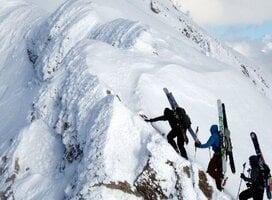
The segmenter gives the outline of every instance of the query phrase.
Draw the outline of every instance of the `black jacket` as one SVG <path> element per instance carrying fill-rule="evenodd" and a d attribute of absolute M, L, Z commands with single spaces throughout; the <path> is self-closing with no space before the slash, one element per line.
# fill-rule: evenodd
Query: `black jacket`
<path fill-rule="evenodd" d="M 176 117 L 173 111 L 169 109 L 166 108 L 163 115 L 149 120 L 152 122 L 159 121 L 168 121 L 171 128 L 174 129 L 178 129 L 181 127 L 185 129 L 187 129 L 190 127 L 191 123 L 189 116 L 186 114 L 184 109 L 179 107 L 178 109 L 177 107 L 177 114 L 178 116 Z"/>
<path fill-rule="evenodd" d="M 252 166 L 250 173 L 250 177 L 244 177 L 243 179 L 251 184 L 251 187 L 253 187 L 257 189 L 263 189 L 263 180 L 261 172 L 259 167 L 257 166 Z"/>
<path fill-rule="evenodd" d="M 150 120 L 151 122 L 160 121 L 168 121 L 171 128 L 174 129 L 178 129 L 179 127 L 179 125 L 178 121 L 174 115 L 174 111 L 173 114 L 168 115 L 164 115 L 154 118 Z"/>

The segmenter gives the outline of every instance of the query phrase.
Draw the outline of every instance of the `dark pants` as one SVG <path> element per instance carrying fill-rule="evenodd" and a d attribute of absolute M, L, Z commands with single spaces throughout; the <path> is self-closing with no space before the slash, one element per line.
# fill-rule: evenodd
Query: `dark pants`
<path fill-rule="evenodd" d="M 207 171 L 210 175 L 212 177 L 215 179 L 216 185 L 218 190 L 222 191 L 222 188 L 221 183 L 223 178 L 222 169 L 222 162 L 221 158 L 220 153 L 215 153 L 211 159 L 208 165 L 208 167 Z"/>
<path fill-rule="evenodd" d="M 239 196 L 239 200 L 246 200 L 252 198 L 254 199 L 252 200 L 261 200 L 263 199 L 263 195 L 264 191 L 263 189 L 257 189 L 253 187 L 251 187 L 241 192 Z"/>
<path fill-rule="evenodd" d="M 186 151 L 184 147 L 184 138 L 183 134 L 186 134 L 186 130 L 185 129 L 181 130 L 176 129 L 172 129 L 167 136 L 167 139 L 168 141 L 176 151 L 179 149 L 181 156 L 188 160 L 187 152 Z M 176 142 L 174 140 L 175 137 L 177 137 L 177 145 Z"/>

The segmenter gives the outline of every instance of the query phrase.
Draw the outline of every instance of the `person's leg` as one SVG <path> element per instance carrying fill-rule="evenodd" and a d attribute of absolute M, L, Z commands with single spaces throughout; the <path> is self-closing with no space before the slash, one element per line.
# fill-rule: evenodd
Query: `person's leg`
<path fill-rule="evenodd" d="M 208 167 L 207 172 L 212 176 L 210 177 L 216 178 L 217 173 L 216 173 L 218 161 L 218 157 L 217 159 L 216 155 L 213 155 L 213 156 L 210 161 L 208 165 Z"/>
<path fill-rule="evenodd" d="M 208 167 L 207 171 L 211 176 L 212 177 L 215 179 L 216 185 L 218 190 L 222 191 L 222 181 L 223 177 L 222 172 L 222 164 L 220 155 L 214 154 L 208 165 Z"/>
<path fill-rule="evenodd" d="M 178 147 L 180 151 L 180 155 L 186 159 L 188 160 L 187 152 L 186 151 L 184 147 L 184 140 L 182 135 L 178 135 L 177 137 L 177 141 Z"/>
<path fill-rule="evenodd" d="M 177 135 L 176 134 L 174 130 L 173 132 L 173 128 L 168 134 L 167 137 L 168 143 L 170 143 L 173 148 L 174 148 L 176 152 L 178 152 L 178 148 L 176 142 L 175 143 L 174 139 Z"/>

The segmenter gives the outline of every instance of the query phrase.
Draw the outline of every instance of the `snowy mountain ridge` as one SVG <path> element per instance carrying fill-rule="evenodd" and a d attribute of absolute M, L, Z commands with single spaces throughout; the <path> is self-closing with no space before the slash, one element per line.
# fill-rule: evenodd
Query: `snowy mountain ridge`
<path fill-rule="evenodd" d="M 214 182 L 205 172 L 196 160 L 187 161 L 176 154 L 165 138 L 138 116 L 138 112 L 142 111 L 151 116 L 159 115 L 168 103 L 162 91 L 163 86 L 172 89 L 175 95 L 191 116 L 194 126 L 207 127 L 211 121 L 216 122 L 216 109 L 213 104 L 215 99 L 221 96 L 234 108 L 241 100 L 233 101 L 233 96 L 224 95 L 221 84 L 216 85 L 213 81 L 226 83 L 231 79 L 227 89 L 237 94 L 244 90 L 250 95 L 254 94 L 259 102 L 264 102 L 263 110 L 270 110 L 269 100 L 261 94 L 239 73 L 240 64 L 230 50 L 224 47 L 198 29 L 180 10 L 178 1 L 159 0 L 127 1 L 123 0 L 107 1 L 70 0 L 66 2 L 54 13 L 48 17 L 41 14 L 37 10 L 33 16 L 34 8 L 16 1 L 1 0 L 6 6 L 0 10 L 0 17 L 4 19 L 0 24 L 1 30 L 7 27 L 12 31 L 6 30 L 1 37 L 5 45 L 1 49 L 1 56 L 0 107 L 2 120 L 8 122 L 1 129 L 0 193 L 1 199 L 90 199 L 230 199 L 229 195 L 216 191 Z M 233 127 L 245 132 L 249 132 L 234 121 L 238 117 L 230 111 Z M 267 94 L 271 94 L 269 87 L 265 87 L 258 78 L 254 80 Z M 162 132 L 167 132 L 169 128 L 165 123 L 154 125 Z M 187 147 L 191 158 L 195 148 L 191 145 Z M 25 15 L 17 15 L 16 9 L 24 10 Z M 226 192 L 235 195 L 233 188 L 227 188 Z M 17 18 L 22 19 L 13 26 L 12 22 Z M 238 82 L 242 89 L 233 89 Z M 232 64 L 237 65 L 237 69 L 228 67 Z"/>
<path fill-rule="evenodd" d="M 231 66 L 235 67 L 239 70 L 255 84 L 259 89 L 261 91 L 265 93 L 265 88 L 269 88 L 270 83 L 260 70 L 258 66 L 255 67 L 242 56 L 228 47 L 223 45 L 217 40 L 210 36 L 190 19 L 180 11 L 184 11 L 179 1 L 170 0 L 168 1 L 161 1 L 155 0 L 147 1 L 148 0 L 141 2 L 145 5 L 145 9 L 151 9 L 152 12 L 155 13 L 162 22 L 168 25 L 179 33 L 195 43 L 200 47 L 201 51 L 208 56 L 215 58 L 222 62 L 227 63 Z M 95 16 L 94 12 L 88 12 L 88 6 L 86 5 L 83 11 L 79 13 L 83 15 L 77 18 L 81 19 L 81 23 L 74 24 L 69 31 L 73 33 L 73 28 L 79 28 L 78 34 L 86 34 L 92 30 L 92 26 L 97 26 L 102 23 L 104 19 L 98 19 L 102 17 Z M 47 28 L 49 28 L 48 38 L 43 38 L 48 40 L 47 42 L 42 39 L 43 44 L 47 44 L 51 37 L 56 33 L 61 32 L 61 30 L 57 31 L 58 28 L 65 27 L 61 18 L 58 22 L 54 21 L 60 16 L 56 14 L 52 20 L 45 22 L 45 27 L 49 23 Z M 113 41 L 105 41 L 112 32 L 110 29 L 104 39 L 97 36 L 90 37 L 90 39 L 102 40 L 114 46 L 119 44 L 114 44 L 114 40 L 118 41 L 118 38 L 112 38 Z M 83 18 L 88 21 L 94 23 L 89 25 L 89 27 L 81 28 L 80 30 L 80 25 L 84 23 Z M 73 46 L 73 41 L 69 41 L 69 35 L 66 35 L 66 39 L 62 41 L 65 44 Z M 147 33 L 148 27 L 144 24 L 139 24 L 138 28 Z M 57 64 L 62 59 L 62 55 L 56 55 L 53 66 Z M 111 22 L 106 22 L 101 28 L 109 26 Z M 121 24 L 116 24 L 117 29 L 113 31 L 118 31 L 118 26 L 122 25 L 121 18 L 119 19 Z M 119 34 L 120 40 L 125 35 L 121 31 Z M 129 30 L 140 35 L 142 31 Z M 153 53 L 158 53 L 154 47 L 150 47 Z M 60 48 L 58 54 L 65 54 Z M 90 15 L 94 14 L 94 16 L 82 16 L 86 13 Z M 45 29 L 41 28 L 37 30 L 43 31 Z M 69 15 L 74 16 L 73 11 Z M 138 23 L 134 21 L 126 23 Z M 102 30 L 97 30 L 98 34 Z M 47 71 L 55 70 L 54 68 Z M 65 7 L 62 9 L 70 9 Z M 62 13 L 61 9 L 58 13 Z M 107 12 L 114 12 L 110 10 Z M 89 8 L 89 11 L 93 8 Z M 81 37 L 80 35 L 78 41 Z"/>

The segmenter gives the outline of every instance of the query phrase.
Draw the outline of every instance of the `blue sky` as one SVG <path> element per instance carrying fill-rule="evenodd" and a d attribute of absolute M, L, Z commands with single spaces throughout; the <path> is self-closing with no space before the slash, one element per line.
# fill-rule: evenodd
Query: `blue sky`
<path fill-rule="evenodd" d="M 199 0 L 171 0 L 174 1 L 178 1 L 189 14 L 192 19 L 211 34 L 237 51 L 257 63 L 264 68 L 265 68 L 272 72 L 272 0 Z"/>
<path fill-rule="evenodd" d="M 272 21 L 262 23 L 258 24 L 250 24 L 230 25 L 226 25 L 206 26 L 205 29 L 211 33 L 216 37 L 224 39 L 224 38 L 229 39 L 242 38 L 255 39 L 262 38 L 266 35 L 272 35 Z"/>
<path fill-rule="evenodd" d="M 237 38 L 246 37 L 254 39 L 260 38 L 267 34 L 272 34 L 272 0 L 207 0 L 175 0 L 180 1 L 184 8 L 188 10 L 191 17 L 195 21 L 199 24 L 204 28 L 219 37 L 223 36 L 224 37 L 239 37 Z"/>

